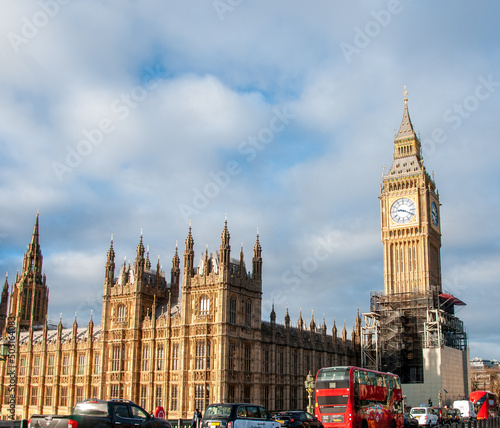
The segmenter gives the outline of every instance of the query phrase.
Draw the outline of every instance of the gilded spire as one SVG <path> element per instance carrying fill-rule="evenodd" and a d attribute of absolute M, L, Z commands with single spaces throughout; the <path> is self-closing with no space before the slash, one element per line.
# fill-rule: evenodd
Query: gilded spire
<path fill-rule="evenodd" d="M 399 175 L 404 175 L 413 174 L 421 170 L 422 165 L 421 148 L 421 144 L 415 132 L 409 115 L 407 90 L 405 85 L 404 96 L 404 111 L 403 116 L 399 130 L 396 134 L 394 140 L 394 145 L 393 164 L 388 174 L 386 175 L 393 177 Z M 400 160 L 407 157 L 407 161 L 402 161 Z"/>
<path fill-rule="evenodd" d="M 415 134 L 411 120 L 409 115 L 408 106 L 408 99 L 407 97 L 408 93 L 404 85 L 404 112 L 402 120 L 399 131 L 396 136 L 395 140 L 405 139 L 410 138 L 416 138 L 416 134 Z"/>

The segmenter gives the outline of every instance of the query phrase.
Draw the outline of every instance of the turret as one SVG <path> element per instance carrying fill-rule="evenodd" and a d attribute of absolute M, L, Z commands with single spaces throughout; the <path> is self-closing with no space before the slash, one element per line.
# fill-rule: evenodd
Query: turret
<path fill-rule="evenodd" d="M 77 314 L 75 311 L 75 317 L 72 329 L 72 340 L 75 345 L 76 345 L 78 332 Z"/>
<path fill-rule="evenodd" d="M 288 330 L 290 327 L 290 319 L 291 321 L 288 309 L 288 303 L 287 306 L 285 318 L 284 321 L 285 319 L 285 328 Z"/>
<path fill-rule="evenodd" d="M 311 332 L 315 332 L 316 330 L 316 324 L 314 318 L 314 314 L 312 311 L 310 326 L 309 325 L 310 329 Z"/>
<path fill-rule="evenodd" d="M 243 243 L 242 242 L 241 246 L 239 262 L 238 271 L 238 276 L 242 278 L 246 277 L 246 269 L 244 259 L 243 247 Z"/>
<path fill-rule="evenodd" d="M 361 341 L 361 318 L 359 312 L 359 308 L 358 306 L 357 313 L 357 314 L 353 331 L 354 335 L 353 344 L 359 345 Z"/>
<path fill-rule="evenodd" d="M 93 329 L 94 325 L 93 320 L 93 313 L 91 309 L 89 324 L 88 322 L 88 339 L 92 344 L 93 334 Z"/>
<path fill-rule="evenodd" d="M 170 295 L 170 299 L 172 299 L 172 303 L 173 305 L 177 304 L 179 295 L 180 271 L 180 257 L 179 259 L 177 244 L 176 245 L 175 253 L 172 261 L 171 276 Z"/>
<path fill-rule="evenodd" d="M 262 249 L 259 240 L 259 235 L 257 231 L 257 233 L 256 242 L 255 242 L 253 254 L 252 265 L 252 271 L 253 279 L 259 281 L 263 280 L 262 279 Z"/>
<path fill-rule="evenodd" d="M 221 272 L 226 272 L 229 270 L 230 262 L 230 252 L 231 248 L 229 243 L 230 239 L 230 235 L 227 226 L 227 216 L 226 216 L 224 228 L 221 234 L 220 257 L 220 266 Z"/>
<path fill-rule="evenodd" d="M 314 318 L 314 314 L 312 311 L 312 314 L 310 324 L 309 326 L 311 343 L 314 344 L 316 341 L 316 324 Z"/>
<path fill-rule="evenodd" d="M 146 252 L 145 267 L 145 271 L 147 272 L 151 272 L 151 262 L 149 256 L 149 246 L 148 244 Z"/>
<path fill-rule="evenodd" d="M 161 282 L 162 276 L 160 260 L 160 256 L 158 255 L 155 278 L 155 284 L 154 282 L 155 287 L 160 288 L 161 286 Z"/>
<path fill-rule="evenodd" d="M 194 275 L 194 240 L 192 236 L 191 227 L 190 223 L 188 235 L 185 242 L 184 261 L 184 277 L 186 280 Z"/>
<path fill-rule="evenodd" d="M 23 330 L 28 330 L 31 326 L 42 325 L 46 317 L 48 304 L 48 290 L 46 286 L 46 277 L 42 273 L 43 259 L 39 243 L 39 212 L 37 214 L 32 236 L 23 260 L 23 271 L 16 278 L 16 282 L 11 293 L 10 310 L 9 316 L 16 319 L 16 324 Z"/>
<path fill-rule="evenodd" d="M 135 276 L 135 284 L 138 290 L 142 287 L 143 283 L 145 269 L 146 267 L 145 252 L 145 248 L 143 243 L 143 239 L 142 230 L 141 231 L 140 241 L 136 251 L 136 257 L 134 266 Z"/>
<path fill-rule="evenodd" d="M 105 267 L 105 289 L 114 285 L 115 263 L 115 254 L 113 246 L 113 236 L 111 236 L 111 240 L 110 247 L 107 253 L 107 259 Z"/>
<path fill-rule="evenodd" d="M 208 250 L 208 246 L 207 244 L 205 253 L 203 256 L 204 261 L 203 266 L 203 276 L 207 277 L 210 272 L 210 259 Z"/>
<path fill-rule="evenodd" d="M 122 286 L 126 285 L 128 281 L 128 274 L 129 270 L 127 267 L 126 257 L 124 257 L 124 260 L 123 265 L 121 271 L 121 280 L 120 282 Z"/>

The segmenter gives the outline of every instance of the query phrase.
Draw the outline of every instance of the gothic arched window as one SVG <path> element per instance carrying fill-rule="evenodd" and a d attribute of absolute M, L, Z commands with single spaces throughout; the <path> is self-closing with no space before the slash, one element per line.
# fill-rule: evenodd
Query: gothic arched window
<path fill-rule="evenodd" d="M 236 299 L 233 297 L 231 297 L 229 303 L 229 323 L 232 324 L 236 324 Z"/>
<path fill-rule="evenodd" d="M 124 322 L 126 319 L 126 309 L 125 305 L 121 304 L 120 304 L 117 309 L 117 321 L 120 322 Z"/>
<path fill-rule="evenodd" d="M 201 297 L 200 302 L 200 315 L 208 315 L 210 310 L 210 300 L 208 296 L 206 295 L 205 295 Z"/>
<path fill-rule="evenodd" d="M 252 316 L 252 307 L 251 300 L 250 302 L 249 300 L 245 302 L 245 325 L 247 326 L 251 326 Z"/>

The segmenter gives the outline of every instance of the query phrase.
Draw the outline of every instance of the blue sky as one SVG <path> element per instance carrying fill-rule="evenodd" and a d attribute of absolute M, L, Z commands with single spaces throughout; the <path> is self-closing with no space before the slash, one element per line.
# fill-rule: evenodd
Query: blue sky
<path fill-rule="evenodd" d="M 258 228 L 264 261 L 263 318 L 268 320 L 273 300 L 278 320 L 283 322 L 287 306 L 295 324 L 301 311 L 307 325 L 312 315 L 331 330 L 333 323 L 350 331 L 357 311 L 368 312 L 370 292 L 384 289 L 379 199 L 382 170 L 392 164 L 393 137 L 403 115 L 403 86 L 407 86 L 411 119 L 423 145 L 424 165 L 435 176 L 441 203 L 443 288 L 468 304 L 456 313 L 466 323 L 472 357 L 500 358 L 500 332 L 498 327 L 500 235 L 496 220 L 500 216 L 498 120 L 500 92 L 497 2 L 365 1 L 295 1 L 253 2 L 240 0 L 119 2 L 44 0 L 1 4 L 0 75 L 0 264 L 12 285 L 30 239 L 37 210 L 40 210 L 40 237 L 50 295 L 49 318 L 72 323 L 76 311 L 79 323 L 86 324 L 93 309 L 94 319 L 100 320 L 105 257 L 113 234 L 117 265 L 134 258 L 141 231 L 154 265 L 159 255 L 163 270 L 169 270 L 177 241 L 181 254 L 191 219 L 197 262 L 204 250 L 217 251 L 226 213 L 234 258 L 242 245 L 249 265 Z M 315 258 L 319 248 L 326 248 L 326 257 Z"/>

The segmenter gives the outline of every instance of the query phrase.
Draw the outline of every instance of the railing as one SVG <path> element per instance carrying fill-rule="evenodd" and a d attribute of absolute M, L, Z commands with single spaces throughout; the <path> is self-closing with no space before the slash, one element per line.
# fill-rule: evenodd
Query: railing
<path fill-rule="evenodd" d="M 0 420 L 0 427 L 19 428 L 27 428 L 28 426 L 28 420 L 24 419 L 22 420 Z"/>
<path fill-rule="evenodd" d="M 444 427 L 448 426 L 451 428 L 500 428 L 500 418 L 498 417 L 496 418 L 485 419 L 477 420 L 470 420 L 466 422 L 454 423 L 449 424 L 445 424 Z"/>
<path fill-rule="evenodd" d="M 0 420 L 0 428 L 6 427 L 13 428 L 27 428 L 28 424 L 28 420 L 24 419 L 25 420 L 13 420 L 15 421 L 7 420 Z M 171 423 L 172 428 L 191 428 L 191 419 L 169 419 L 170 425 Z M 485 427 L 476 427 L 479 428 L 487 428 Z M 499 425 L 495 426 L 496 427 Z M 486 427 L 489 428 L 491 427 Z"/>
<path fill-rule="evenodd" d="M 173 428 L 191 428 L 191 419 L 168 419 L 172 427 Z"/>

